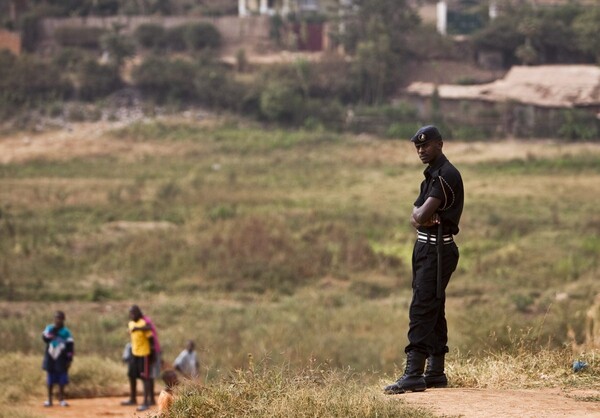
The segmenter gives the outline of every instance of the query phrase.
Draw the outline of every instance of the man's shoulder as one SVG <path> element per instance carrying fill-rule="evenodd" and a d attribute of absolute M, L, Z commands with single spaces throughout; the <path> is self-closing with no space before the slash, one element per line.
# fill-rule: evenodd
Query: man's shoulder
<path fill-rule="evenodd" d="M 135 321 L 131 320 L 128 324 L 129 328 L 131 329 L 135 327 L 142 327 L 146 326 L 146 321 L 142 318 L 138 319 L 140 320 Z"/>
<path fill-rule="evenodd" d="M 70 338 L 72 337 L 72 333 L 71 333 L 70 329 L 65 326 L 63 326 L 60 331 L 60 332 L 62 335 L 67 337 Z"/>
<path fill-rule="evenodd" d="M 439 175 L 444 176 L 444 175 L 449 176 L 455 176 L 459 178 L 461 177 L 460 171 L 450 161 L 446 160 L 439 170 Z"/>

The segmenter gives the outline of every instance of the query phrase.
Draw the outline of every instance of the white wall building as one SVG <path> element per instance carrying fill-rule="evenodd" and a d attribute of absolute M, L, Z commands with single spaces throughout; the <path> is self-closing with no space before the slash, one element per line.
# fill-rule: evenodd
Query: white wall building
<path fill-rule="evenodd" d="M 269 15 L 280 14 L 285 15 L 291 12 L 315 12 L 320 10 L 319 0 L 238 0 L 238 12 L 239 16 L 245 16 L 258 14 L 263 15 Z"/>

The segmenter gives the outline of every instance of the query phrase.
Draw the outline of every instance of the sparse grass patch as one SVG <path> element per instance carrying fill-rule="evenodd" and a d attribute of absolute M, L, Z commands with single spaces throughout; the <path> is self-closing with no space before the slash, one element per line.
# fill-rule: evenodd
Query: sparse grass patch
<path fill-rule="evenodd" d="M 597 369 L 598 363 L 598 353 L 593 351 L 578 357 L 569 349 L 552 349 L 535 347 L 526 342 L 510 350 L 476 356 L 458 354 L 449 363 L 447 374 L 454 387 L 497 388 L 525 388 L 558 387 L 600 389 L 598 378 L 600 374 Z M 575 373 L 572 369 L 572 364 L 575 359 L 584 359 L 589 366 L 581 372 Z"/>
<path fill-rule="evenodd" d="M 189 384 L 177 390 L 179 396 L 170 411 L 174 418 L 183 417 L 305 417 L 309 416 L 330 417 L 434 417 L 423 410 L 408 406 L 399 400 L 391 401 L 382 394 L 379 388 L 364 385 L 365 378 L 346 371 L 317 367 L 296 371 L 280 366 L 256 366 L 250 364 L 248 370 L 237 370 L 221 382 L 204 386 L 196 386 Z"/>

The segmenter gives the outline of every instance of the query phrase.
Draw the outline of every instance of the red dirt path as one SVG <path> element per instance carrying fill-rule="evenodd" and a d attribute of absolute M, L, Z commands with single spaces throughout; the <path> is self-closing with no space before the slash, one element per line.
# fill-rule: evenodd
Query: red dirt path
<path fill-rule="evenodd" d="M 434 389 L 421 392 L 385 397 L 391 401 L 404 401 L 411 405 L 426 409 L 441 417 L 482 418 L 600 418 L 600 390 L 577 390 L 567 391 L 560 389 L 480 389 L 448 388 L 446 389 Z M 134 407 L 124 407 L 120 405 L 122 398 L 73 399 L 69 401 L 71 406 L 67 408 L 55 406 L 51 408 L 44 408 L 41 404 L 29 406 L 33 412 L 49 418 L 99 418 L 103 417 L 128 418 L 142 418 L 155 416 L 156 409 L 144 412 L 136 412 Z"/>

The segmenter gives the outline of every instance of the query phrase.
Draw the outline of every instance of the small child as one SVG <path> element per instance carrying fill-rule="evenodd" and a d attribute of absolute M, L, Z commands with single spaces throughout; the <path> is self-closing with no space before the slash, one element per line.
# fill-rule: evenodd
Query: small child
<path fill-rule="evenodd" d="M 174 362 L 174 366 L 176 370 L 182 373 L 185 377 L 190 378 L 197 378 L 199 375 L 199 365 L 196 354 L 195 350 L 195 345 L 193 341 L 189 340 L 186 345 L 186 347 L 177 357 Z"/>
<path fill-rule="evenodd" d="M 69 406 L 65 398 L 64 388 L 69 383 L 68 372 L 74 356 L 74 343 L 72 335 L 70 331 L 64 324 L 66 317 L 63 311 L 57 311 L 54 316 L 54 323 L 47 325 L 43 332 L 42 337 L 46 345 L 43 362 L 43 368 L 47 373 L 48 400 L 43 405 L 47 407 L 52 406 L 53 386 L 58 384 L 59 388 L 59 404 L 64 407 Z"/>
<path fill-rule="evenodd" d="M 168 416 L 169 410 L 172 405 L 174 401 L 174 397 L 173 392 L 174 388 L 179 384 L 177 373 L 173 370 L 165 370 L 162 374 L 162 378 L 166 386 L 160 393 L 158 399 L 158 408 L 159 416 Z"/>

